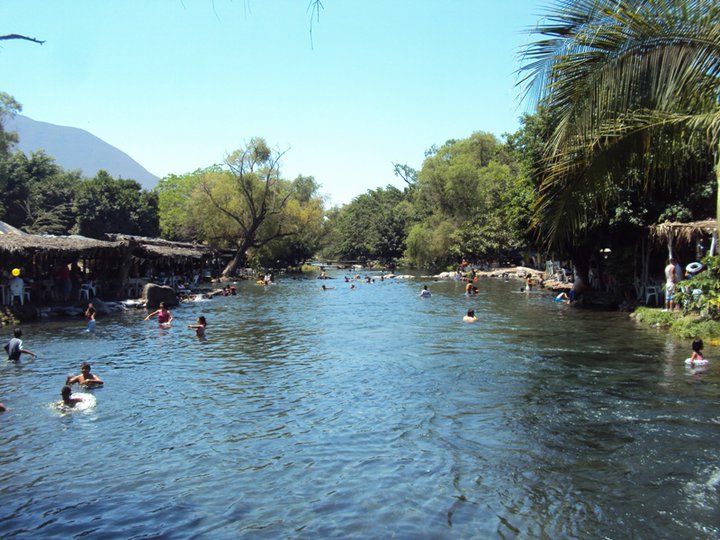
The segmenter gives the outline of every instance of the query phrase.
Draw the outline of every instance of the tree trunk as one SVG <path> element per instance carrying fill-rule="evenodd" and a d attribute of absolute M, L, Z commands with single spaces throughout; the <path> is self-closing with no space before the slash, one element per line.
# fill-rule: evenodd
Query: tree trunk
<path fill-rule="evenodd" d="M 247 250 L 252 246 L 252 242 L 247 239 L 246 238 L 238 248 L 234 256 L 226 266 L 221 275 L 224 278 L 232 277 L 236 272 L 239 267 L 245 267 Z"/>

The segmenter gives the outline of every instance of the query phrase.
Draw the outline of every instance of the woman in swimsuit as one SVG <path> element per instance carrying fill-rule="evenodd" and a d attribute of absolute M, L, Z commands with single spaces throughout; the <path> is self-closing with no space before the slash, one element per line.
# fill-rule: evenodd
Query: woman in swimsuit
<path fill-rule="evenodd" d="M 207 326 L 207 322 L 205 316 L 199 316 L 198 319 L 197 324 L 188 325 L 188 328 L 196 330 L 196 337 L 203 337 L 205 334 L 205 327 Z"/>
<path fill-rule="evenodd" d="M 147 320 L 156 315 L 157 315 L 158 319 L 158 323 L 162 325 L 162 324 L 171 323 L 173 319 L 172 315 L 166 307 L 165 302 L 160 302 L 159 309 L 148 315 L 144 320 L 148 321 Z"/>

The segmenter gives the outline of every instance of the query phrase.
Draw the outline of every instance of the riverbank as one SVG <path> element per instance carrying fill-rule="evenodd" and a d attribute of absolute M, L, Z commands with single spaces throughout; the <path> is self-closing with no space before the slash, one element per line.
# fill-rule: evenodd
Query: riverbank
<path fill-rule="evenodd" d="M 708 344 L 716 340 L 720 345 L 720 321 L 713 320 L 695 313 L 685 315 L 680 311 L 666 311 L 659 308 L 638 307 L 630 316 L 643 325 L 668 329 L 674 336 L 685 339 L 701 338 Z"/>

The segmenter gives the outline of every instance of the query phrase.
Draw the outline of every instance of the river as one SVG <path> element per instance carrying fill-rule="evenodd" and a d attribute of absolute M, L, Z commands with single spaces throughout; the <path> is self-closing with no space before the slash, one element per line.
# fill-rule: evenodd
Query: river
<path fill-rule="evenodd" d="M 705 372 L 684 367 L 691 348 L 660 331 L 637 326 L 626 314 L 580 310 L 554 303 L 547 293 L 520 293 L 520 282 L 483 278 L 478 296 L 464 297 L 462 283 L 414 279 L 357 283 L 355 291 L 340 278 L 321 282 L 336 289 L 322 291 L 318 280 L 282 278 L 268 289 L 246 281 L 238 284 L 238 296 L 185 304 L 173 309 L 173 328 L 161 329 L 140 310 L 99 318 L 95 334 L 85 333 L 82 319 L 24 325 L 24 343 L 39 356 L 1 365 L 0 398 L 11 410 L 0 416 L 0 535 L 4 538 L 666 538 L 717 538 L 720 534 L 720 368 L 714 362 Z M 59 412 L 54 406 L 67 373 L 77 373 L 81 361 L 89 361 L 107 386 L 91 391 L 98 403 L 86 411 Z M 185 326 L 202 314 L 208 318 L 207 338 L 201 341 Z M 461 322 L 469 307 L 480 317 L 475 324 Z M 417 293 L 427 283 L 433 296 L 424 300 Z"/>

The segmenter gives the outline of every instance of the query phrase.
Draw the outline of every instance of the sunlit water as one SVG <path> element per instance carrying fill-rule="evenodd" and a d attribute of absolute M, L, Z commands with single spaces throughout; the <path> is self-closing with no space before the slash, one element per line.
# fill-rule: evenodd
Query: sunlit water
<path fill-rule="evenodd" d="M 6 538 L 701 538 L 720 536 L 720 358 L 705 371 L 688 370 L 683 364 L 691 349 L 660 332 L 636 326 L 625 314 L 574 310 L 540 293 L 519 293 L 520 282 L 481 279 L 479 296 L 466 298 L 461 283 L 424 280 L 360 283 L 354 291 L 340 279 L 323 282 L 337 289 L 322 292 L 319 281 L 285 279 L 266 289 L 252 283 L 240 283 L 238 296 L 188 304 L 174 309 L 175 321 L 167 331 L 144 319 L 144 310 L 99 319 L 95 335 L 84 333 L 82 319 L 24 326 L 25 345 L 39 357 L 1 366 L 0 398 L 11 410 L 0 417 L 0 537 Z M 77 373 L 80 362 L 89 360 L 107 387 L 91 391 L 98 403 L 87 411 L 62 412 L 53 407 L 67 373 Z M 200 342 L 186 326 L 203 313 L 208 319 L 207 339 Z M 467 308 L 474 308 L 480 319 L 475 325 L 461 322 Z M 434 296 L 423 300 L 417 293 L 427 282 Z"/>

